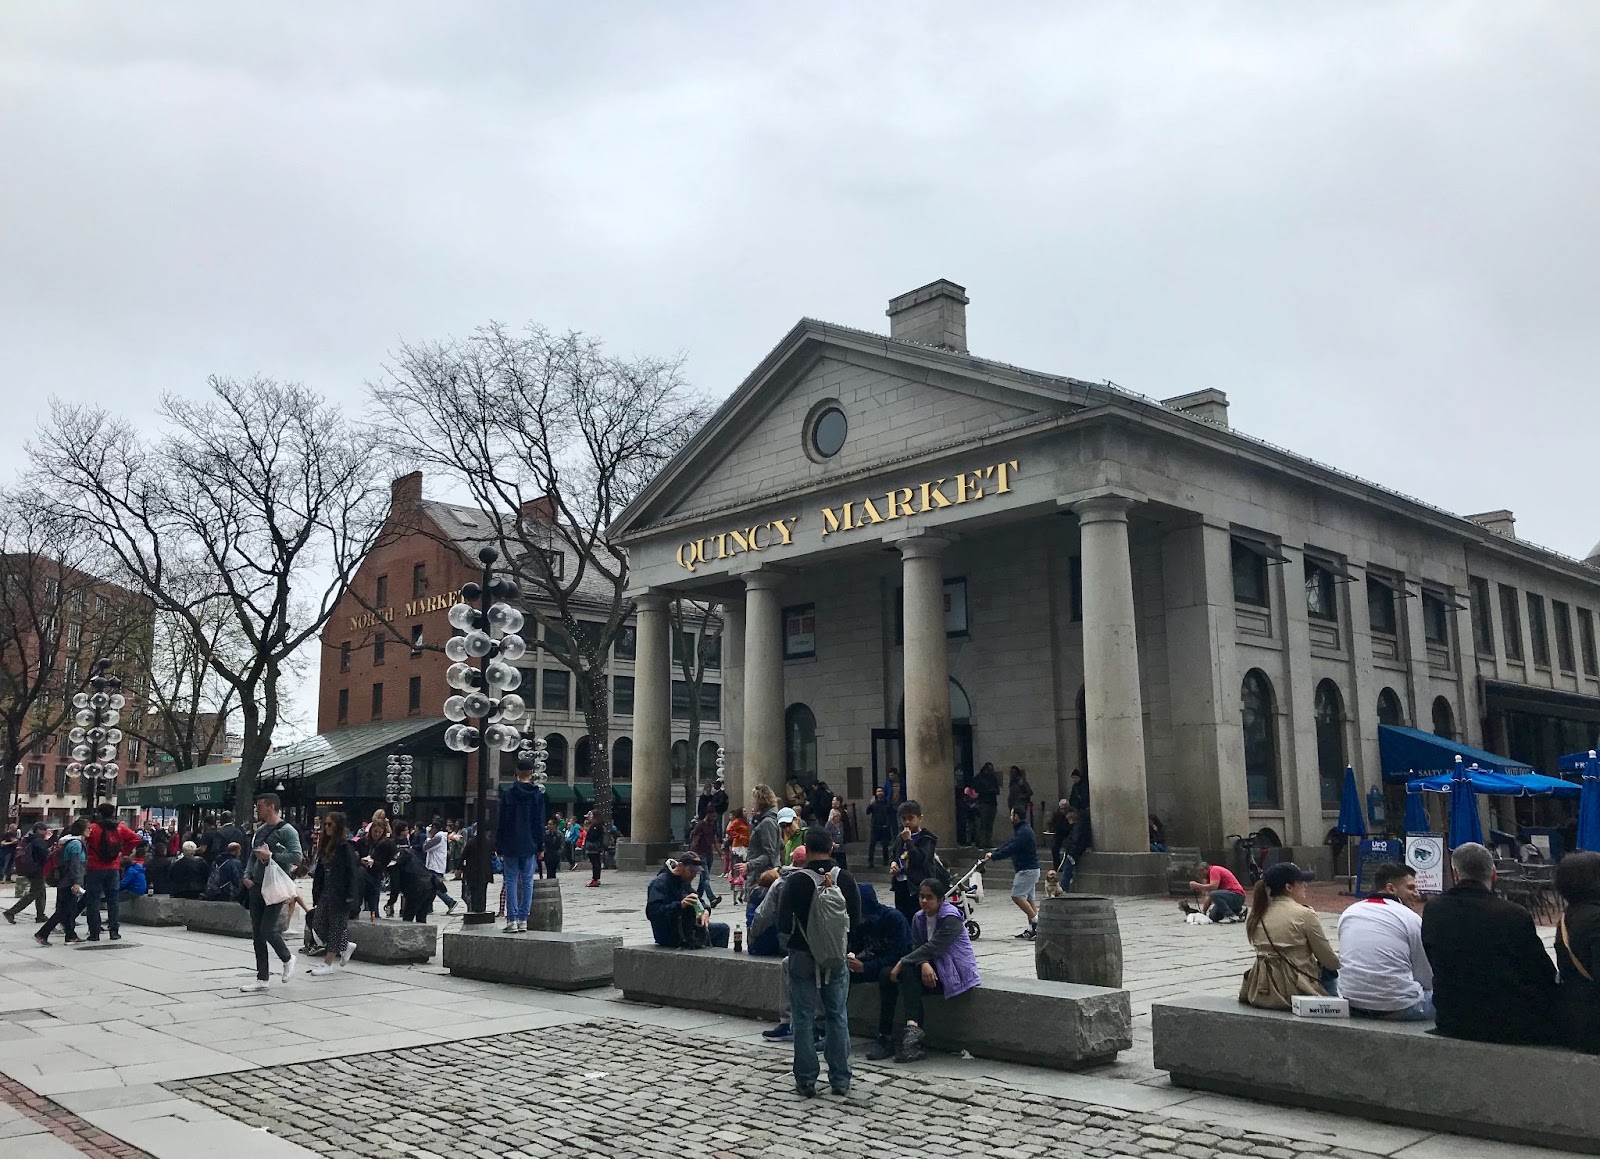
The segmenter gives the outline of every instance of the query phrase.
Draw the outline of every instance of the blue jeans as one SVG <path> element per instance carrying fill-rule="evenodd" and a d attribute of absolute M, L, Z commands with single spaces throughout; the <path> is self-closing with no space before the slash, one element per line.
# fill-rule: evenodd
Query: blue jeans
<path fill-rule="evenodd" d="M 1351 1013 L 1354 1017 L 1396 1021 L 1435 1021 L 1436 1015 L 1432 992 L 1425 990 L 1421 1000 L 1410 1006 L 1397 1011 L 1381 1012 L 1362 1010 L 1352 1006 Z"/>
<path fill-rule="evenodd" d="M 504 857 L 504 889 L 506 897 L 506 915 L 508 921 L 526 921 L 531 907 L 531 897 L 537 862 L 536 856 L 531 855 L 524 857 Z"/>
<path fill-rule="evenodd" d="M 814 1024 L 820 995 L 826 1031 L 824 1054 L 827 1060 L 829 1083 L 835 1092 L 848 1091 L 852 1075 L 849 1059 L 848 997 L 849 971 L 843 967 L 835 968 L 831 976 L 819 979 L 816 963 L 807 950 L 791 948 L 787 961 L 790 994 L 794 1076 L 798 1086 L 809 1087 L 815 1086 L 820 1070 L 815 1041 Z"/>
<path fill-rule="evenodd" d="M 119 930 L 120 873 L 115 869 L 86 871 L 84 886 L 85 891 L 82 900 L 90 939 L 98 939 L 101 933 L 102 923 L 100 912 L 100 902 L 103 897 L 106 904 L 106 924 L 110 933 L 116 934 Z"/>
<path fill-rule="evenodd" d="M 445 878 L 443 874 L 433 873 L 431 875 L 433 884 L 434 896 L 452 908 L 458 903 L 449 893 L 445 883 Z"/>

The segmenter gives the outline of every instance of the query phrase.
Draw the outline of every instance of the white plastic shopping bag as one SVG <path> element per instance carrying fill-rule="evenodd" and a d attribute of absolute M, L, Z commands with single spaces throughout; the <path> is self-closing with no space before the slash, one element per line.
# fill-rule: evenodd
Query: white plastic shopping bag
<path fill-rule="evenodd" d="M 268 860 L 260 888 L 263 902 L 269 906 L 289 901 L 296 895 L 297 889 L 292 879 L 275 861 Z"/>

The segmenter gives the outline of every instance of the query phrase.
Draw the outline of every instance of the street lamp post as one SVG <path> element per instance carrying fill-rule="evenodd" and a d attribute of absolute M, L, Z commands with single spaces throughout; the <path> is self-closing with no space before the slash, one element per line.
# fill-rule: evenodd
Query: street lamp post
<path fill-rule="evenodd" d="M 77 693 L 72 700 L 75 709 L 74 724 L 68 735 L 72 760 L 67 769 L 70 778 L 83 778 L 89 811 L 93 812 L 98 800 L 100 782 L 105 781 L 108 792 L 119 771 L 116 761 L 123 734 L 118 725 L 126 700 L 120 691 L 122 683 L 120 678 L 109 674 L 112 663 L 108 658 L 95 662 L 88 691 Z"/>
<path fill-rule="evenodd" d="M 488 781 L 494 752 L 516 752 L 523 742 L 518 724 L 526 712 L 525 702 L 516 692 L 522 678 L 514 663 L 526 654 L 526 643 L 519 633 L 525 620 L 522 612 L 508 602 L 520 595 L 517 583 L 508 577 L 494 577 L 493 566 L 499 557 L 497 550 L 486 546 L 477 553 L 482 566 L 481 582 L 463 584 L 460 603 L 451 606 L 447 617 L 457 633 L 445 643 L 445 654 L 452 663 L 446 674 L 447 683 L 456 691 L 443 702 L 443 714 L 454 723 L 445 731 L 445 745 L 454 751 L 478 756 L 474 819 L 477 840 L 487 840 Z M 465 924 L 487 924 L 495 919 L 486 909 L 469 911 Z"/>

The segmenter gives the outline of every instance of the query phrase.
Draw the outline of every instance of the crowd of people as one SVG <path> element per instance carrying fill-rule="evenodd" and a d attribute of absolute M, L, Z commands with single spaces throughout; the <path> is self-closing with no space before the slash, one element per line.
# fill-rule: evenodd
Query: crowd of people
<path fill-rule="evenodd" d="M 1236 911 L 1237 879 L 1217 865 L 1196 884 L 1209 892 L 1210 913 L 1228 921 L 1242 917 L 1256 957 L 1241 986 L 1240 1001 L 1267 1009 L 1289 1009 L 1295 996 L 1337 996 L 1347 1001 L 1352 1017 L 1434 1023 L 1438 1034 L 1472 1041 L 1559 1046 L 1600 1054 L 1600 852 L 1568 854 L 1556 868 L 1555 887 L 1565 906 L 1556 930 L 1553 961 L 1528 910 L 1495 894 L 1496 869 L 1492 853 L 1479 843 L 1457 845 L 1451 855 L 1452 888 L 1424 903 L 1410 866 L 1389 863 L 1376 869 L 1372 894 L 1349 906 L 1338 919 L 1339 947 L 1335 952 L 1306 892 L 1313 875 L 1288 862 L 1270 866 L 1253 888 L 1248 905 Z"/>

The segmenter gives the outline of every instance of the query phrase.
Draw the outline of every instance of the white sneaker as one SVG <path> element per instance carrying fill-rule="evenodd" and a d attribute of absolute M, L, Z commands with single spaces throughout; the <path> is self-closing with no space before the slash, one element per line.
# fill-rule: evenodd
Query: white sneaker
<path fill-rule="evenodd" d="M 308 972 L 311 977 L 323 977 L 337 972 L 340 967 L 337 963 L 333 964 L 321 963 L 311 968 Z"/>
<path fill-rule="evenodd" d="M 257 979 L 249 982 L 239 987 L 239 993 L 255 993 L 265 991 L 269 988 L 269 982 Z"/>
<path fill-rule="evenodd" d="M 517 922 L 508 919 L 503 929 L 503 932 L 517 932 Z"/>
<path fill-rule="evenodd" d="M 347 942 L 345 949 L 338 956 L 338 963 L 341 967 L 348 964 L 356 950 L 358 946 L 353 942 Z"/>
<path fill-rule="evenodd" d="M 517 923 L 517 932 L 526 932 L 527 928 L 527 922 L 519 920 Z"/>
<path fill-rule="evenodd" d="M 283 983 L 286 984 L 290 981 L 299 957 L 296 951 L 291 950 L 289 958 L 282 963 L 282 971 L 281 975 Z"/>

